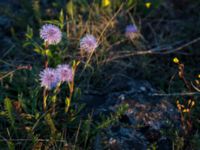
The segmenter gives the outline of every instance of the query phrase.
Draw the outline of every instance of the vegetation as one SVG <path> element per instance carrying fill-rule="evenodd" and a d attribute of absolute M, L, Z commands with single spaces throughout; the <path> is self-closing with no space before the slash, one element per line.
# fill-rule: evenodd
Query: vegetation
<path fill-rule="evenodd" d="M 128 104 L 119 105 L 115 111 L 108 114 L 100 114 L 94 117 L 94 110 L 89 109 L 86 102 L 81 101 L 82 96 L 91 89 L 103 91 L 114 75 L 121 75 L 140 80 L 147 80 L 164 96 L 170 97 L 170 102 L 176 107 L 179 114 L 180 127 L 171 123 L 171 131 L 162 131 L 163 135 L 172 140 L 172 146 L 174 150 L 200 149 L 200 123 L 199 119 L 200 107 L 199 97 L 200 87 L 199 49 L 200 33 L 200 15 L 199 11 L 200 5 L 200 0 L 183 0 L 179 1 L 165 0 L 76 0 L 65 1 L 61 0 L 10 0 L 6 2 L 0 2 L 0 6 L 5 9 L 0 9 L 0 35 L 1 39 L 0 74 L 0 149 L 47 149 L 93 149 L 95 138 L 111 125 L 117 123 L 128 110 Z M 53 74 L 55 81 L 49 80 L 43 83 L 46 69 L 51 68 L 56 72 L 61 64 L 66 64 L 68 73 L 64 74 L 69 78 L 62 80 L 57 73 Z M 48 36 L 41 33 L 44 25 L 54 25 L 53 29 L 48 30 Z M 149 143 L 149 149 L 157 149 L 157 142 Z M 56 27 L 61 34 L 51 39 Z"/>

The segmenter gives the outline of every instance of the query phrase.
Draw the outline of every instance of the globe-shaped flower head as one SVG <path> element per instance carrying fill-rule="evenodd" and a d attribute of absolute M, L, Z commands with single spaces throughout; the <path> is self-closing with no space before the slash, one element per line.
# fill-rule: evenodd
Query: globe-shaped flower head
<path fill-rule="evenodd" d="M 66 82 L 64 81 L 69 82 L 73 80 L 73 75 L 72 68 L 70 68 L 70 66 L 66 64 L 61 64 L 63 65 L 58 65 L 57 69 L 56 70 L 59 77 L 60 82 Z"/>
<path fill-rule="evenodd" d="M 92 35 L 87 34 L 87 35 L 83 37 L 80 41 L 80 49 L 83 50 L 84 50 L 89 53 L 93 52 L 98 46 L 98 44 L 96 38 Z"/>
<path fill-rule="evenodd" d="M 139 32 L 137 26 L 133 24 L 129 25 L 127 25 L 125 31 L 125 36 L 130 39 L 134 39 L 138 38 L 139 34 Z"/>
<path fill-rule="evenodd" d="M 47 41 L 47 44 L 51 45 L 55 45 L 59 43 L 60 42 L 62 38 L 62 34 L 60 30 L 57 26 L 50 24 L 45 24 L 45 26 L 44 24 L 40 30 L 40 36 L 46 43 Z"/>
<path fill-rule="evenodd" d="M 55 87 L 57 86 L 55 85 L 57 85 L 59 81 L 59 77 L 58 74 L 55 69 L 49 68 L 44 69 L 42 72 L 41 70 L 39 77 L 40 75 L 41 86 L 46 88 L 46 89 L 50 90 Z"/>

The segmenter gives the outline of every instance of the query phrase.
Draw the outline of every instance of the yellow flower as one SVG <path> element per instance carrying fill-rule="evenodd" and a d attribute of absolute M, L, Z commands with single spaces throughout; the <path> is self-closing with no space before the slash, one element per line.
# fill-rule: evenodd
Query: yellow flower
<path fill-rule="evenodd" d="M 102 0 L 102 6 L 105 7 L 109 6 L 111 3 L 111 1 L 109 0 Z"/>
<path fill-rule="evenodd" d="M 200 78 L 200 74 L 198 74 L 198 78 Z"/>
<path fill-rule="evenodd" d="M 183 109 L 183 112 L 186 113 L 190 111 L 189 109 Z"/>
<path fill-rule="evenodd" d="M 180 104 L 177 104 L 177 107 L 180 112 L 181 110 L 182 109 Z"/>
<path fill-rule="evenodd" d="M 195 101 L 194 101 L 190 99 L 188 102 L 188 107 L 190 104 L 190 107 L 193 107 L 195 105 Z"/>
<path fill-rule="evenodd" d="M 176 56 L 174 59 L 173 57 L 173 62 L 177 64 L 179 63 L 179 60 Z"/>
<path fill-rule="evenodd" d="M 190 98 L 188 101 L 188 105 L 190 105 L 192 101 L 191 100 Z"/>
<path fill-rule="evenodd" d="M 195 80 L 195 82 L 198 86 L 200 84 L 199 80 Z M 198 78 L 200 78 L 199 75 Z"/>
<path fill-rule="evenodd" d="M 192 101 L 191 107 L 193 107 L 195 105 L 195 101 Z"/>
<path fill-rule="evenodd" d="M 176 104 L 179 104 L 179 100 L 178 101 L 177 99 Z"/>
<path fill-rule="evenodd" d="M 146 8 L 150 8 L 152 3 L 150 2 L 146 2 L 145 4 Z"/>

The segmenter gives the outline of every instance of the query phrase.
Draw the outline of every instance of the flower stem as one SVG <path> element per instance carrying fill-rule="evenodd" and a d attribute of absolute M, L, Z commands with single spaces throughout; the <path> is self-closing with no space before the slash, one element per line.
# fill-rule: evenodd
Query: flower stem
<path fill-rule="evenodd" d="M 55 115 L 55 109 L 57 100 L 57 96 L 60 90 L 60 87 L 61 83 L 59 83 L 54 91 L 54 94 L 52 98 L 52 114 Z"/>
<path fill-rule="evenodd" d="M 47 90 L 48 89 L 44 88 L 43 93 L 43 107 L 44 113 L 46 111 L 47 103 Z M 45 42 L 45 61 L 44 65 L 45 69 L 48 68 L 48 58 L 46 52 L 46 51 L 48 48 L 48 42 Z"/>
<path fill-rule="evenodd" d="M 46 87 L 43 91 L 43 108 L 44 112 L 46 112 L 47 102 L 47 90 Z"/>
<path fill-rule="evenodd" d="M 76 62 L 74 60 L 73 64 L 73 68 L 72 66 L 73 70 L 73 77 L 71 82 L 69 82 L 68 87 L 69 85 L 69 90 L 70 92 L 69 97 L 66 97 L 65 104 L 66 104 L 65 108 L 65 112 L 67 113 L 71 104 L 72 96 L 73 98 L 74 88 L 74 83 L 75 73 L 79 64 L 80 64 L 80 61 Z"/>
<path fill-rule="evenodd" d="M 45 42 L 45 65 L 44 63 L 45 70 L 48 66 L 48 57 L 46 52 L 48 48 L 48 42 Z"/>

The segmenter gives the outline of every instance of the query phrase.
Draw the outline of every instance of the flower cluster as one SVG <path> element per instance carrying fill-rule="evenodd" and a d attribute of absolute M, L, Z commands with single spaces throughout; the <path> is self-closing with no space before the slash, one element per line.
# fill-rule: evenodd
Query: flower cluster
<path fill-rule="evenodd" d="M 125 36 L 130 39 L 136 39 L 138 36 L 139 31 L 138 30 L 137 26 L 133 24 L 129 25 L 127 25 L 125 31 Z"/>
<path fill-rule="evenodd" d="M 56 69 L 50 68 L 45 68 L 40 74 L 41 86 L 44 87 L 49 90 L 57 86 L 58 83 L 69 82 L 71 82 L 73 79 L 73 73 L 72 69 L 69 65 L 65 64 L 61 65 L 58 65 Z M 56 26 L 51 24 L 44 24 L 40 30 L 40 37 L 49 45 L 55 45 L 59 43 L 61 41 L 62 37 L 62 33 L 60 29 Z M 98 43 L 96 39 L 93 35 L 89 34 L 86 34 L 80 41 L 80 49 L 86 51 L 84 52 L 90 53 L 92 52 L 98 47 Z M 136 25 L 132 24 L 130 25 L 128 25 L 125 30 L 125 36 L 130 39 L 134 39 L 138 37 L 138 29 Z"/>
<path fill-rule="evenodd" d="M 40 76 L 41 86 L 46 88 L 46 89 L 50 90 L 54 88 L 59 84 L 57 83 L 70 82 L 73 80 L 73 72 L 71 67 L 70 69 L 70 66 L 66 64 L 62 64 L 64 65 L 58 65 L 56 69 L 51 68 L 47 68 L 42 71 L 41 72 L 39 76 Z"/>
<path fill-rule="evenodd" d="M 62 33 L 58 27 L 54 25 L 50 24 L 45 24 L 45 26 L 44 24 L 40 30 L 40 37 L 46 42 L 50 45 L 55 45 L 59 43 L 61 41 L 62 37 Z"/>
<path fill-rule="evenodd" d="M 87 34 L 87 35 L 83 37 L 80 41 L 80 49 L 83 50 L 84 50 L 89 53 L 93 52 L 98 46 L 97 40 L 96 39 L 93 35 Z"/>
<path fill-rule="evenodd" d="M 191 111 L 192 107 L 196 106 L 195 105 L 195 101 L 190 99 L 189 99 L 187 103 L 188 104 L 183 105 L 182 103 L 181 105 L 178 99 L 176 102 L 177 107 L 180 112 L 187 113 Z"/>

